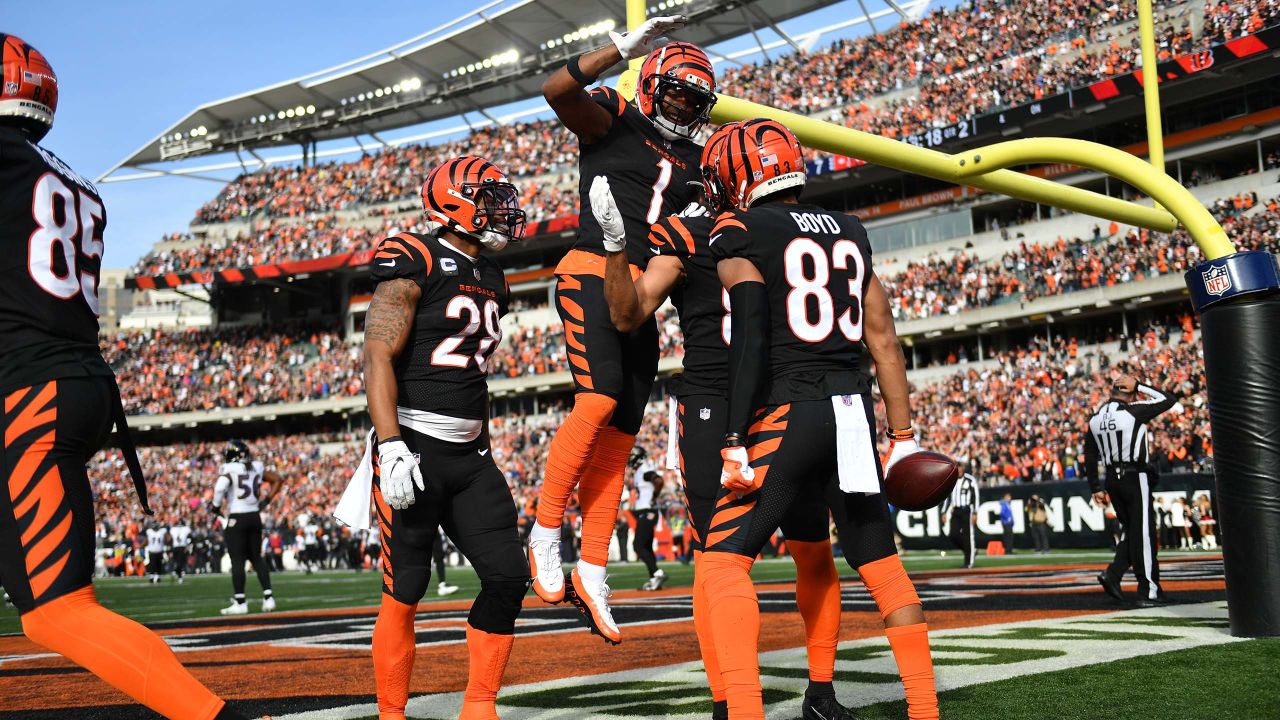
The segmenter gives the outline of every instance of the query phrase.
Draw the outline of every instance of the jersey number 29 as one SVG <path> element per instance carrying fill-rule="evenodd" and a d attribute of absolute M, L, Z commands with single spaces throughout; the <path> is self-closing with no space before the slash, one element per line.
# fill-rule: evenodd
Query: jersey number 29
<path fill-rule="evenodd" d="M 67 187 L 58 176 L 47 172 L 35 184 L 32 201 L 32 212 L 37 228 L 29 238 L 28 266 L 31 277 L 46 292 L 62 300 L 70 300 L 80 293 L 95 316 L 100 313 L 97 292 L 98 276 L 88 270 L 78 270 L 78 255 L 100 259 L 105 246 L 97 228 L 104 217 L 103 207 L 93 196 Z M 65 274 L 59 275 L 54 266 L 54 252 L 60 253 L 64 259 Z M 55 198 L 62 198 L 61 221 L 55 208 Z"/>
<path fill-rule="evenodd" d="M 464 311 L 468 314 L 468 323 L 461 331 L 441 341 L 432 353 L 431 361 L 434 366 L 465 368 L 473 358 L 480 372 L 487 372 L 487 362 L 502 337 L 499 322 L 499 309 L 497 303 L 492 300 L 485 301 L 483 311 L 470 296 L 459 295 L 452 298 L 446 307 L 446 317 L 453 319 L 460 319 Z M 480 329 L 483 318 L 485 337 L 480 340 L 477 352 L 473 355 L 466 355 L 455 352 L 463 343 Z"/>

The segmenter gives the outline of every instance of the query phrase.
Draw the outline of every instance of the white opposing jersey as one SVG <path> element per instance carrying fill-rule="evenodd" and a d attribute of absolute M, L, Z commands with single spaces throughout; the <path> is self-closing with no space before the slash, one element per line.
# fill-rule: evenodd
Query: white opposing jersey
<path fill-rule="evenodd" d="M 254 513 L 260 510 L 259 496 L 263 480 L 264 468 L 260 461 L 252 461 L 249 466 L 239 462 L 227 463 L 222 466 L 215 490 L 214 504 L 220 507 L 224 497 L 229 497 L 229 514 Z"/>
<path fill-rule="evenodd" d="M 634 484 L 636 491 L 636 501 L 633 509 L 638 511 L 654 509 L 653 503 L 655 491 L 654 483 L 647 479 L 648 474 L 657 471 L 656 465 L 646 461 L 641 464 L 634 474 Z"/>
<path fill-rule="evenodd" d="M 168 531 L 173 548 L 184 548 L 188 547 L 190 543 L 191 529 L 188 525 L 183 524 L 170 527 Z"/>
<path fill-rule="evenodd" d="M 147 553 L 151 554 L 162 553 L 165 551 L 165 538 L 166 530 L 163 528 L 154 528 L 146 530 L 147 543 L 146 548 Z"/>

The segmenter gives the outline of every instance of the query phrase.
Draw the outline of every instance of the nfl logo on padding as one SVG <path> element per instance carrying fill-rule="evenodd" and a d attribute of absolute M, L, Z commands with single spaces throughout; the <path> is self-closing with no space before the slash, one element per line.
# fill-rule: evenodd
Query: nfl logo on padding
<path fill-rule="evenodd" d="M 1232 288 L 1232 282 L 1225 265 L 1213 267 L 1201 273 L 1205 288 L 1210 295 L 1217 296 L 1221 296 Z"/>
<path fill-rule="evenodd" d="M 704 421 L 710 419 L 711 412 L 709 408 L 704 407 L 700 410 L 699 414 L 699 418 Z"/>

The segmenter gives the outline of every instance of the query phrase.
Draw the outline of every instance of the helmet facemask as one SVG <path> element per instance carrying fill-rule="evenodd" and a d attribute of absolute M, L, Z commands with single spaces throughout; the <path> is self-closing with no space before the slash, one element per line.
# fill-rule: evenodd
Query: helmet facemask
<path fill-rule="evenodd" d="M 681 79 L 672 74 L 653 77 L 652 101 L 653 113 L 651 119 L 659 132 L 669 139 L 692 139 L 710 119 L 710 113 L 717 99 L 714 93 L 699 83 Z"/>
<path fill-rule="evenodd" d="M 526 214 L 519 206 L 519 193 L 512 183 L 487 181 L 476 183 L 463 183 L 463 192 L 475 205 L 475 212 L 472 219 L 473 228 L 466 232 L 491 251 L 500 251 L 513 241 L 517 241 L 523 238 L 526 222 Z"/>

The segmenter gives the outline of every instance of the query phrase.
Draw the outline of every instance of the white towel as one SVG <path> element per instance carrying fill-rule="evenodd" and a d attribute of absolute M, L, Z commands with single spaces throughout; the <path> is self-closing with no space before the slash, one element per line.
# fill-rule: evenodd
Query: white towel
<path fill-rule="evenodd" d="M 669 396 L 669 406 L 668 433 L 666 453 L 666 469 L 673 470 L 679 470 L 679 442 L 678 419 L 678 403 L 675 396 Z"/>
<path fill-rule="evenodd" d="M 373 439 L 374 431 L 371 429 L 366 439 L 364 455 L 352 476 L 333 513 L 334 518 L 341 523 L 358 530 L 368 530 L 370 526 L 373 480 Z"/>
<path fill-rule="evenodd" d="M 876 494 L 881 491 L 875 463 L 875 449 L 871 440 L 871 433 L 862 395 L 839 395 L 831 397 L 836 423 L 836 437 L 839 484 L 842 491 L 848 493 Z"/>

